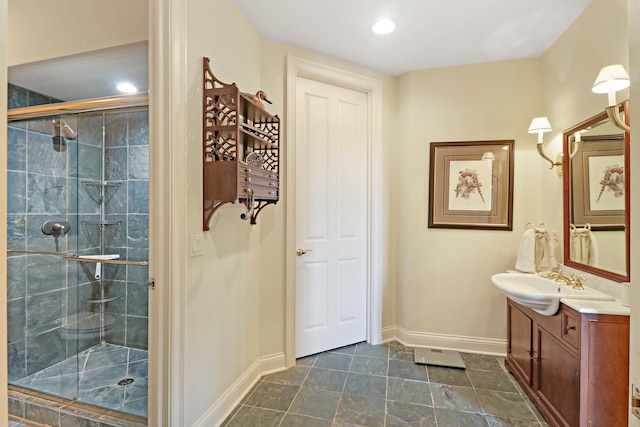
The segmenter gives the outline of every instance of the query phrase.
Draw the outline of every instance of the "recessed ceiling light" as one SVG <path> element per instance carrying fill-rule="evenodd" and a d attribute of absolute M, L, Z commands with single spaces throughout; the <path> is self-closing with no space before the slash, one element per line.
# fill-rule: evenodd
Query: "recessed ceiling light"
<path fill-rule="evenodd" d="M 390 33 L 395 30 L 396 26 L 394 22 L 386 19 L 382 19 L 378 21 L 372 26 L 372 30 L 374 33 L 382 35 Z"/>
<path fill-rule="evenodd" d="M 119 83 L 116 87 L 120 92 L 130 94 L 138 92 L 138 90 L 133 84 L 126 82 L 121 82 L 123 83 Z"/>

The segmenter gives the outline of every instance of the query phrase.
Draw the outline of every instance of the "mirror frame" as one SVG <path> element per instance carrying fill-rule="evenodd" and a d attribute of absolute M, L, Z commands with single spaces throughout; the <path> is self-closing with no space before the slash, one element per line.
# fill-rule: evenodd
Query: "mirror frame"
<path fill-rule="evenodd" d="M 621 130 L 624 134 L 624 148 L 625 188 L 625 249 L 626 275 L 579 263 L 570 260 L 570 237 L 569 232 L 571 221 L 571 191 L 570 156 L 570 138 L 575 132 L 609 119 L 606 110 L 568 129 L 563 132 L 563 160 L 562 164 L 563 176 L 563 231 L 564 265 L 598 276 L 620 282 L 630 282 L 630 182 L 629 178 L 630 164 L 629 152 L 630 146 L 630 134 Z M 629 99 L 618 104 L 618 113 L 624 113 L 624 122 L 629 126 Z"/>

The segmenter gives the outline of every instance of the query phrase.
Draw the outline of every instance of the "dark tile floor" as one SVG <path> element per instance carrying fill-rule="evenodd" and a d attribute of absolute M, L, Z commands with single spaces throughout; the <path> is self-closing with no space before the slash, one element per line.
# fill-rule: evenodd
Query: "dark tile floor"
<path fill-rule="evenodd" d="M 466 370 L 414 364 L 413 350 L 396 342 L 377 346 L 362 343 L 299 359 L 295 368 L 262 377 L 223 424 L 224 427 L 343 427 L 356 426 L 389 427 L 403 426 L 448 427 L 462 426 L 469 427 L 539 427 L 548 425 L 541 415 L 504 367 L 504 358 L 462 353 Z"/>

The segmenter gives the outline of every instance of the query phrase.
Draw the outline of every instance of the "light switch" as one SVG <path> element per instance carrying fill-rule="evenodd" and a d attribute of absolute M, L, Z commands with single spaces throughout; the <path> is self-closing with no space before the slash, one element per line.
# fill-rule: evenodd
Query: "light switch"
<path fill-rule="evenodd" d="M 203 247 L 202 249 L 204 237 L 202 233 L 201 233 L 191 235 L 190 244 L 190 257 L 197 257 L 203 255 Z"/>

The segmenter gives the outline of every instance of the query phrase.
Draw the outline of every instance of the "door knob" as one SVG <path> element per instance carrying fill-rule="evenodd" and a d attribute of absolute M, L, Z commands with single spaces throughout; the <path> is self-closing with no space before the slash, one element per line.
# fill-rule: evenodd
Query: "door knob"
<path fill-rule="evenodd" d="M 298 248 L 296 252 L 297 256 L 301 256 L 309 252 L 314 251 L 312 250 L 307 250 Z"/>

